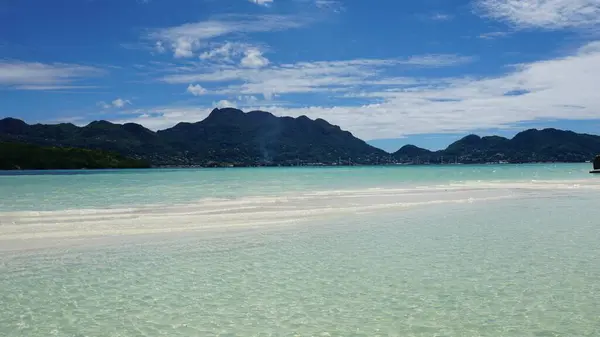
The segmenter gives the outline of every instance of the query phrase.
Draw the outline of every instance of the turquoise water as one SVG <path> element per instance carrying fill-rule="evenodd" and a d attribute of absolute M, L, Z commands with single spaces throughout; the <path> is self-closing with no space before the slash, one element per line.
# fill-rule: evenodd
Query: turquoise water
<path fill-rule="evenodd" d="M 442 336 L 600 336 L 600 236 L 599 179 L 588 175 L 588 165 L 484 166 L 309 169 L 271 169 L 110 172 L 98 174 L 1 177 L 0 246 L 0 336 Z M 101 228 L 103 235 L 89 233 Z M 77 210 L 110 207 L 106 210 Z"/>
<path fill-rule="evenodd" d="M 138 205 L 159 203 L 185 203 L 205 198 L 237 198 L 245 196 L 261 196 L 310 191 L 335 190 L 376 187 L 415 186 L 470 181 L 522 181 L 589 178 L 590 164 L 551 164 L 547 165 L 478 165 L 422 166 L 360 167 L 328 168 L 273 168 L 150 170 L 93 171 L 56 171 L 41 175 L 0 175 L 0 211 L 19 210 L 51 210 L 112 207 L 123 205 Z"/>

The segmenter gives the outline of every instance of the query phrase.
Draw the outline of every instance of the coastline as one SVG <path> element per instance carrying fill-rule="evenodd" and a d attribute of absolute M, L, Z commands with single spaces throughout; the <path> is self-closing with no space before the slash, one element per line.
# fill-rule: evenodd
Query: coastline
<path fill-rule="evenodd" d="M 238 168 L 291 168 L 296 167 L 317 168 L 328 167 L 326 168 L 347 167 L 395 167 L 399 166 L 422 167 L 444 167 L 460 165 L 468 166 L 495 165 L 536 165 L 569 164 L 589 164 L 589 161 L 575 161 L 571 162 L 565 161 L 532 161 L 530 162 L 488 162 L 474 163 L 470 162 L 460 163 L 405 163 L 399 162 L 395 163 L 375 164 L 360 164 L 344 165 L 317 163 L 296 165 L 276 164 L 270 165 L 252 164 L 244 165 L 240 164 L 214 165 L 156 165 L 147 167 L 133 168 L 91 168 L 69 169 L 52 168 L 40 169 L 8 169 L 0 170 L 0 176 L 4 172 L 38 172 L 61 171 L 70 171 L 74 172 L 81 171 L 133 171 L 138 170 L 140 171 L 154 169 L 194 169 L 229 168 L 233 169 Z"/>

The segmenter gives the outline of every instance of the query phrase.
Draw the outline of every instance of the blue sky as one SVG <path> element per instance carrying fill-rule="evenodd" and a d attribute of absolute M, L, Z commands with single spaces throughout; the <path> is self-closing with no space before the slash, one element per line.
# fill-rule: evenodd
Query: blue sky
<path fill-rule="evenodd" d="M 600 95 L 598 91 L 600 64 L 600 0 L 423 0 L 419 1 L 307 0 L 6 0 L 0 2 L 0 117 L 13 116 L 32 122 L 71 122 L 82 125 L 100 118 L 117 122 L 136 122 L 153 129 L 163 129 L 182 121 L 200 121 L 215 107 L 234 106 L 246 110 L 260 109 L 283 115 L 323 118 L 390 151 L 408 143 L 438 149 L 468 133 L 512 135 L 526 127 L 555 127 L 593 133 L 600 129 Z"/>

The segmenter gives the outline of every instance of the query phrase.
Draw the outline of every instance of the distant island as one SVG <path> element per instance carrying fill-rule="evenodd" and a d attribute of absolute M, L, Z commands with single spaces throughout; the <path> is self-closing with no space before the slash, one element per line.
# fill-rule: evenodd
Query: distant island
<path fill-rule="evenodd" d="M 155 132 L 135 123 L 116 124 L 105 121 L 95 121 L 81 128 L 70 123 L 49 125 L 38 124 L 30 125 L 19 119 L 7 118 L 0 120 L 0 164 L 2 169 L 106 168 L 135 167 L 195 167 L 338 165 L 427 164 L 445 164 L 454 163 L 471 164 L 494 163 L 569 162 L 590 162 L 600 151 L 600 136 L 591 135 L 553 129 L 523 131 L 511 139 L 496 136 L 486 137 L 470 135 L 452 144 L 444 150 L 434 152 L 411 145 L 406 145 L 394 153 L 388 153 L 371 145 L 323 119 L 312 120 L 307 117 L 277 117 L 265 111 L 244 112 L 233 108 L 213 109 L 205 120 L 194 123 L 180 123 L 171 128 Z"/>

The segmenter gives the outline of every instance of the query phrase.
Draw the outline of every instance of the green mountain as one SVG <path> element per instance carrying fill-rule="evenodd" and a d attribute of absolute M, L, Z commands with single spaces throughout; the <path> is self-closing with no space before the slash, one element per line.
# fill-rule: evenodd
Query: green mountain
<path fill-rule="evenodd" d="M 265 111 L 253 111 L 245 113 L 238 109 L 227 108 L 213 110 L 205 120 L 195 123 L 180 123 L 173 127 L 159 132 L 154 132 L 136 124 L 119 125 L 104 121 L 93 122 L 81 128 L 70 124 L 46 125 L 29 125 L 20 120 L 9 118 L 0 121 L 0 140 L 26 143 L 46 146 L 75 147 L 112 151 L 128 157 L 147 160 L 154 165 L 195 165 L 208 166 L 231 165 L 286 165 L 349 162 L 360 164 L 374 164 L 389 158 L 389 154 L 366 143 L 348 132 L 321 119 L 312 120 L 304 116 L 296 118 L 286 117 L 277 117 Z"/>
<path fill-rule="evenodd" d="M 600 152 L 600 136 L 596 136 L 552 129 L 523 131 L 511 139 L 496 136 L 486 137 L 470 135 L 452 144 L 444 150 L 434 152 L 411 145 L 406 145 L 391 155 L 366 143 L 344 130 L 321 119 L 312 120 L 304 116 L 296 118 L 275 116 L 265 111 L 253 111 L 246 113 L 236 108 L 213 109 L 208 118 L 196 123 L 180 123 L 171 128 L 155 132 L 136 124 L 115 124 L 105 121 L 95 121 L 81 128 L 72 124 L 43 125 L 39 124 L 29 125 L 19 119 L 9 118 L 0 120 L 0 141 L 22 143 L 55 148 L 80 148 L 118 153 L 122 157 L 145 161 L 156 166 L 243 166 L 266 165 L 333 164 L 433 163 L 542 162 L 581 162 L 591 160 Z"/>
<path fill-rule="evenodd" d="M 530 129 L 517 134 L 514 138 L 510 139 L 496 136 L 482 137 L 475 135 L 469 135 L 450 145 L 444 150 L 434 152 L 412 146 L 406 146 L 393 154 L 394 158 L 401 162 L 409 162 L 450 163 L 454 162 L 467 163 L 507 162 L 516 163 L 543 162 L 582 162 L 592 160 L 600 151 L 600 136 L 591 135 L 553 129 L 546 129 L 542 130 Z"/>
<path fill-rule="evenodd" d="M 0 170 L 27 169 L 83 169 L 132 168 L 145 168 L 150 166 L 145 162 L 140 160 L 128 159 L 118 154 L 97 150 L 75 148 L 57 147 L 49 147 L 20 143 L 0 142 Z"/>

